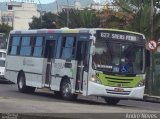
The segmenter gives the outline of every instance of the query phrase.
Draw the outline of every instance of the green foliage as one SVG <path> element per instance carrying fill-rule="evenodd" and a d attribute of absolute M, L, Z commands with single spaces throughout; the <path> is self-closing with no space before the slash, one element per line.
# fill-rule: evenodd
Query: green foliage
<path fill-rule="evenodd" d="M 29 22 L 30 29 L 36 29 L 47 28 L 45 29 L 57 28 L 56 24 L 55 23 L 56 19 L 57 21 L 57 15 L 50 12 L 48 13 L 46 13 L 40 17 L 39 18 L 35 17 L 32 18 L 32 22 L 30 24 Z"/>
<path fill-rule="evenodd" d="M 68 23 L 68 27 L 71 28 L 81 28 L 85 27 L 86 28 L 90 28 L 99 27 L 100 23 L 99 24 L 99 20 L 97 16 L 96 11 L 85 9 L 84 10 L 80 10 L 70 9 L 68 13 L 68 19 L 69 17 Z M 29 23 L 30 29 L 37 29 L 46 28 L 50 29 L 53 28 L 57 28 L 66 27 L 67 25 L 67 12 L 66 10 L 62 10 L 64 11 L 58 13 L 57 15 L 52 13 L 46 13 L 41 17 L 39 18 L 35 17 L 31 18 L 33 19 L 31 23 Z"/>
<path fill-rule="evenodd" d="M 104 28 L 109 28 L 122 29 L 126 29 L 127 26 L 128 28 L 128 23 L 133 19 L 132 14 L 127 13 L 119 11 L 118 12 L 110 9 L 104 9 L 104 10 L 98 13 L 97 16 L 99 17 L 100 21 L 100 26 Z"/>
<path fill-rule="evenodd" d="M 99 20 L 96 16 L 96 11 L 86 9 L 82 10 L 80 10 L 70 9 L 68 15 L 69 13 L 69 26 L 67 27 L 72 28 L 83 28 L 81 27 L 90 28 L 99 27 Z M 59 13 L 58 14 L 58 25 L 61 27 L 66 27 L 67 25 L 67 11 L 63 10 L 65 11 L 63 11 Z"/>
<path fill-rule="evenodd" d="M 57 15 L 50 12 L 45 14 L 42 16 L 42 27 L 50 29 L 52 28 L 56 28 L 56 25 L 53 23 L 56 22 L 57 16 Z"/>
<path fill-rule="evenodd" d="M 123 12 L 132 13 L 134 18 L 130 23 L 126 29 L 138 32 L 145 34 L 148 40 L 151 36 L 151 22 L 150 24 L 151 16 L 151 0 L 115 0 L 115 3 L 120 7 Z M 155 39 L 159 38 L 160 28 L 160 17 L 159 12 L 160 4 L 160 0 L 154 0 L 153 2 L 154 6 L 153 23 L 153 29 L 154 37 Z"/>
<path fill-rule="evenodd" d="M 32 23 L 29 23 L 30 29 L 38 29 L 42 28 L 41 18 L 38 18 L 34 16 L 32 19 Z"/>
<path fill-rule="evenodd" d="M 7 24 L 3 24 L 5 23 L 1 24 L 0 25 L 0 33 L 4 33 L 6 38 L 7 38 L 9 34 L 12 29 L 12 27 L 11 27 Z"/>
<path fill-rule="evenodd" d="M 114 0 L 114 5 L 118 5 L 120 7 L 119 11 L 115 11 L 110 9 L 104 9 L 103 11 L 87 10 L 89 9 L 80 10 L 70 9 L 67 14 L 67 10 L 63 10 L 63 11 L 56 14 L 50 13 L 46 13 L 39 18 L 33 17 L 33 21 L 29 24 L 30 28 L 30 29 L 51 28 L 57 28 L 66 27 L 67 25 L 67 18 L 68 20 L 68 27 L 71 28 L 84 28 L 82 27 L 89 28 L 99 27 L 108 28 L 112 28 L 129 30 L 139 32 L 145 34 L 148 40 L 149 39 L 151 35 L 151 25 L 150 21 L 151 5 L 151 0 Z M 160 0 L 154 0 L 154 13 L 153 18 L 154 32 L 154 38 L 159 38 L 160 30 L 160 14 L 159 10 L 160 6 Z M 68 18 L 67 16 L 68 13 Z"/>

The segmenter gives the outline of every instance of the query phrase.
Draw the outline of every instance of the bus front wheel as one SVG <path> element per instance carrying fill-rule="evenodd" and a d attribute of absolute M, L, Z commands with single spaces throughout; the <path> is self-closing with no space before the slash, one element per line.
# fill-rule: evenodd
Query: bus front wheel
<path fill-rule="evenodd" d="M 72 90 L 70 81 L 68 79 L 64 79 L 62 83 L 61 90 L 62 97 L 67 100 L 72 100 L 76 99 L 78 95 L 76 94 L 72 94 L 71 90 L 72 92 Z"/>
<path fill-rule="evenodd" d="M 121 100 L 117 98 L 113 98 L 107 97 L 109 98 L 104 98 L 107 104 L 110 105 L 115 105 Z"/>
<path fill-rule="evenodd" d="M 18 85 L 18 88 L 19 92 L 24 93 L 33 93 L 35 91 L 35 87 L 26 86 L 25 77 L 24 73 L 21 73 L 18 77 L 18 83 L 17 81 Z"/>

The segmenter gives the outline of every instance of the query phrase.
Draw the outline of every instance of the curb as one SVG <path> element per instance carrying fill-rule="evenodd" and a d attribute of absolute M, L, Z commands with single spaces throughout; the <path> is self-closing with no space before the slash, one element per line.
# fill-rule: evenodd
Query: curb
<path fill-rule="evenodd" d="M 55 115 L 50 116 L 43 114 L 45 115 L 41 114 L 37 115 L 33 114 L 29 115 L 25 114 L 20 114 L 19 118 L 22 119 L 71 119 L 71 118 L 60 116 L 53 116 Z"/>
<path fill-rule="evenodd" d="M 160 97 L 158 96 L 145 95 L 144 98 L 143 96 L 144 101 L 151 102 L 160 103 Z"/>
<path fill-rule="evenodd" d="M 14 113 L 16 114 L 12 113 L 6 113 L 4 114 L 0 114 L 0 117 L 3 119 L 72 119 L 72 118 L 60 116 L 57 116 L 52 114 L 50 115 L 51 114 L 46 115 L 48 114 L 25 114 L 21 113 L 23 114 Z"/>
<path fill-rule="evenodd" d="M 126 113 L 93 113 L 95 114 L 91 113 L 47 113 L 49 114 L 45 113 L 37 113 L 33 114 L 35 113 L 29 114 L 17 114 L 8 113 L 4 114 L 0 114 L 0 115 L 2 118 L 3 119 L 107 119 L 105 118 L 110 119 L 122 119 L 126 118 Z M 159 115 L 156 115 L 156 117 L 159 117 Z M 154 119 L 156 119 L 155 117 Z"/>

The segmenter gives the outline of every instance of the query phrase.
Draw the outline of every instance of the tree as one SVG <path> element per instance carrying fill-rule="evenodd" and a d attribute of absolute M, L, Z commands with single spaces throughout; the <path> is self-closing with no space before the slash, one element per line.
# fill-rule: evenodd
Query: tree
<path fill-rule="evenodd" d="M 97 13 L 97 17 L 99 17 L 100 21 L 100 27 L 107 28 L 123 29 L 124 29 L 126 28 L 128 24 L 133 18 L 132 14 L 126 13 L 127 12 L 122 12 L 118 11 L 118 12 L 108 8 L 106 9 L 105 9 Z"/>
<path fill-rule="evenodd" d="M 4 33 L 3 39 L 4 40 L 0 41 L 0 48 L 6 48 L 7 41 L 5 40 L 8 38 L 9 34 L 12 29 L 12 27 L 11 27 L 7 24 L 2 23 L 1 25 L 0 23 L 0 33 Z"/>
<path fill-rule="evenodd" d="M 45 29 L 57 28 L 56 24 L 55 23 L 56 19 L 57 21 L 57 15 L 50 12 L 46 13 L 38 18 L 39 17 L 34 17 L 33 16 L 32 21 L 33 22 L 29 23 L 30 29 L 36 29 L 47 28 Z"/>
<path fill-rule="evenodd" d="M 7 24 L 2 23 L 1 25 L 0 23 L 0 33 L 4 33 L 5 34 L 5 38 L 7 38 L 10 32 L 13 28 Z"/>
<path fill-rule="evenodd" d="M 69 28 L 90 28 L 99 27 L 99 20 L 96 16 L 96 11 L 86 9 L 82 10 L 70 9 L 69 12 Z M 67 10 L 63 10 L 63 11 L 58 13 L 58 22 L 59 26 L 63 27 L 67 26 Z"/>
<path fill-rule="evenodd" d="M 149 39 L 151 36 L 150 29 L 151 31 L 151 25 L 150 21 L 151 17 L 150 18 L 151 8 L 151 0 L 115 0 L 115 3 L 120 7 L 123 12 L 127 12 L 128 13 L 133 14 L 133 19 L 130 23 L 128 30 L 130 30 L 138 32 L 145 34 L 145 36 Z M 160 7 L 160 0 L 154 0 L 154 7 L 153 24 L 154 22 L 153 28 L 154 38 L 158 38 L 158 36 L 160 32 L 159 28 L 160 26 L 160 19 L 159 10 L 158 10 Z"/>
<path fill-rule="evenodd" d="M 35 15 L 32 19 L 32 22 L 30 23 L 29 24 L 30 29 L 38 29 L 42 28 L 41 18 L 35 17 Z"/>

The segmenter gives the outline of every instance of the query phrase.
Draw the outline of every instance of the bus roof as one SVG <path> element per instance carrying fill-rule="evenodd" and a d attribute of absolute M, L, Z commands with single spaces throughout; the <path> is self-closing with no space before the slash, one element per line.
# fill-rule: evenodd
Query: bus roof
<path fill-rule="evenodd" d="M 9 33 L 12 34 L 34 34 L 41 33 L 39 34 L 45 33 L 43 34 L 48 33 L 90 33 L 91 31 L 102 30 L 114 31 L 121 32 L 126 32 L 135 34 L 139 35 L 143 35 L 143 34 L 136 32 L 124 30 L 113 29 L 99 28 L 78 28 L 72 29 L 66 28 L 62 28 L 60 29 L 42 29 L 28 30 L 13 30 Z"/>

